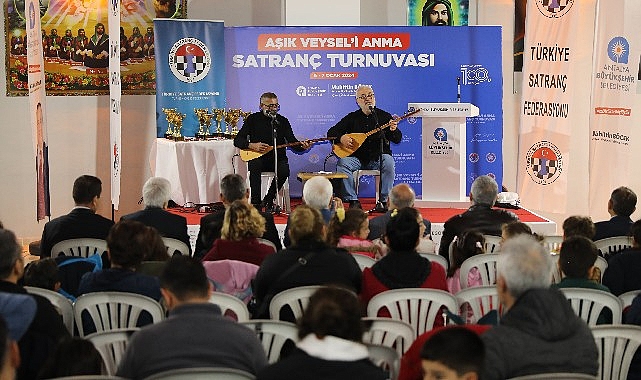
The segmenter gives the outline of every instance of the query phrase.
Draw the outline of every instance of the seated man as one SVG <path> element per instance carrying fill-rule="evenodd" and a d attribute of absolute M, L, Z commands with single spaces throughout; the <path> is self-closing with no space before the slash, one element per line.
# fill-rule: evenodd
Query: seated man
<path fill-rule="evenodd" d="M 143 196 L 144 210 L 139 211 L 123 216 L 120 220 L 134 220 L 155 228 L 162 236 L 179 240 L 185 243 L 188 247 L 191 254 L 191 247 L 187 230 L 187 225 L 186 218 L 182 216 L 173 214 L 165 210 L 171 197 L 171 184 L 167 179 L 159 177 L 151 177 L 145 183 L 142 190 Z"/>
<path fill-rule="evenodd" d="M 106 239 L 109 230 L 114 223 L 110 220 L 99 215 L 96 212 L 102 188 L 102 183 L 98 177 L 87 175 L 83 175 L 76 179 L 73 186 L 73 198 L 76 205 L 69 214 L 61 216 L 50 221 L 45 224 L 42 235 L 40 253 L 41 257 L 52 257 L 51 249 L 55 244 L 64 240 L 79 238 L 87 238 Z"/>
<path fill-rule="evenodd" d="M 630 188 L 622 186 L 613 191 L 608 202 L 608 209 L 611 219 L 607 221 L 602 221 L 595 223 L 596 232 L 594 236 L 595 241 L 609 237 L 622 236 L 628 236 L 633 222 L 629 216 L 636 210 L 637 196 Z"/>
<path fill-rule="evenodd" d="M 590 217 L 577 215 L 573 215 L 565 219 L 562 226 L 564 240 L 570 237 L 577 236 L 582 236 L 592 240 L 594 236 L 595 232 L 595 226 Z"/>
<path fill-rule="evenodd" d="M 513 213 L 503 210 L 492 209 L 498 194 L 498 185 L 494 179 L 487 175 L 483 175 L 476 178 L 471 187 L 470 198 L 472 205 L 468 210 L 461 214 L 453 217 L 444 223 L 444 229 L 440 244 L 439 254 L 449 260 L 449 245 L 455 237 L 468 230 L 475 230 L 482 233 L 497 236 L 501 236 L 501 226 L 506 223 L 519 220 Z"/>
<path fill-rule="evenodd" d="M 144 328 L 132 336 L 117 373 L 121 377 L 133 379 L 142 379 L 157 373 L 174 369 L 202 367 L 222 367 L 239 369 L 255 374 L 267 364 L 264 350 L 253 331 L 221 315 L 221 311 L 218 306 L 209 302 L 211 288 L 202 265 L 196 259 L 183 256 L 174 256 L 168 262 L 161 276 L 161 290 L 170 316 L 165 320 Z"/>
<path fill-rule="evenodd" d="M 506 311 L 499 325 L 481 336 L 485 344 L 486 354 L 482 380 L 505 379 L 525 375 L 557 372 L 582 373 L 596 376 L 598 368 L 598 351 L 592 334 L 586 323 L 576 315 L 565 296 L 559 290 L 550 288 L 552 268 L 553 264 L 543 246 L 533 238 L 523 235 L 508 240 L 503 244 L 497 265 L 497 289 L 500 301 Z"/>

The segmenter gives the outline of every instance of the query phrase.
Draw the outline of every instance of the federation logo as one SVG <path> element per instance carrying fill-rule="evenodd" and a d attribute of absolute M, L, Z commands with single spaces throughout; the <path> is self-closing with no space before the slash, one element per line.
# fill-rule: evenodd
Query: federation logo
<path fill-rule="evenodd" d="M 169 54 L 169 67 L 176 78 L 181 81 L 187 83 L 195 83 L 206 77 L 211 67 L 212 61 L 210 53 L 206 45 L 201 41 L 195 38 L 189 37 L 178 40 L 171 48 Z"/>
<path fill-rule="evenodd" d="M 411 116 L 407 118 L 407 123 L 411 124 L 415 124 L 418 120 L 418 118 L 414 116 Z M 410 107 L 408 110 L 408 113 L 411 112 L 415 111 L 415 109 L 414 107 Z"/>
<path fill-rule="evenodd" d="M 303 97 L 307 96 L 307 91 L 306 87 L 301 85 L 296 88 L 296 94 L 301 97 Z"/>
<path fill-rule="evenodd" d="M 479 154 L 475 152 L 469 154 L 468 158 L 471 163 L 475 163 L 479 161 Z"/>
<path fill-rule="evenodd" d="M 548 141 L 541 141 L 534 144 L 528 151 L 526 155 L 526 170 L 531 179 L 536 183 L 540 185 L 546 185 L 551 184 L 558 179 L 562 171 L 563 164 L 561 151 L 552 143 Z"/>
<path fill-rule="evenodd" d="M 486 154 L 486 161 L 489 163 L 493 163 L 496 159 L 496 154 L 495 154 L 491 152 Z"/>
<path fill-rule="evenodd" d="M 571 8 L 574 3 L 574 0 L 536 0 L 536 5 L 540 13 L 544 16 L 550 18 L 560 18 L 567 14 Z"/>
<path fill-rule="evenodd" d="M 434 132 L 434 136 L 437 141 L 447 141 L 447 133 L 446 129 L 442 128 L 436 128 Z"/>
<path fill-rule="evenodd" d="M 626 38 L 618 36 L 620 37 L 614 37 L 608 44 L 607 53 L 609 58 L 614 62 L 619 63 L 626 64 L 628 63 L 629 51 L 630 51 L 629 44 Z"/>

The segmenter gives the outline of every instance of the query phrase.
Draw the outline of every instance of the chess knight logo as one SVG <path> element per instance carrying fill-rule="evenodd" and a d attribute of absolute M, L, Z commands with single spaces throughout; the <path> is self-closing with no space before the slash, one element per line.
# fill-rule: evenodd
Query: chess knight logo
<path fill-rule="evenodd" d="M 195 38 L 190 37 L 178 40 L 172 47 L 169 53 L 169 65 L 172 72 L 177 79 L 186 83 L 195 83 L 206 77 L 211 67 L 212 58 L 206 45 L 201 41 Z"/>
<path fill-rule="evenodd" d="M 551 18 L 560 18 L 567 14 L 571 8 L 575 0 L 536 0 L 536 4 L 538 9 L 540 13 L 546 17 Z"/>
<path fill-rule="evenodd" d="M 562 171 L 562 164 L 563 164 L 561 151 L 557 147 L 557 146 L 547 141 L 541 141 L 534 144 L 528 151 L 526 155 L 526 170 L 532 180 L 539 185 L 547 185 L 556 181 L 559 177 Z"/>

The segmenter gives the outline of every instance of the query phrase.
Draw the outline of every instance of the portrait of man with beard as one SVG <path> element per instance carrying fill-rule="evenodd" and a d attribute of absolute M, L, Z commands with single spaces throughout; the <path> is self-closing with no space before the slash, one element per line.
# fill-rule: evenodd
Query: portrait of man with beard
<path fill-rule="evenodd" d="M 452 12 L 452 6 L 449 0 L 427 0 L 422 11 L 422 26 L 451 26 L 453 21 Z"/>

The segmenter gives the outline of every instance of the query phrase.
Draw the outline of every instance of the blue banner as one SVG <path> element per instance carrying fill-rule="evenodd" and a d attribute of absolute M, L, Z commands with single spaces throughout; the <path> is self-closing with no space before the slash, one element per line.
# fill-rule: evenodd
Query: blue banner
<path fill-rule="evenodd" d="M 229 107 L 258 111 L 260 93 L 271 91 L 278 95 L 281 114 L 290 120 L 298 139 L 324 137 L 328 129 L 348 113 L 358 108 L 354 95 L 359 84 L 372 85 L 377 97 L 377 107 L 398 115 L 405 113 L 409 103 L 457 102 L 457 77 L 460 81 L 461 102 L 472 103 L 480 108 L 480 116 L 467 119 L 467 192 L 477 175 L 489 174 L 502 184 L 502 88 L 501 27 L 445 27 L 435 28 L 399 27 L 237 27 L 225 29 L 227 103 Z M 439 181 L 421 177 L 422 161 L 421 122 L 400 122 L 399 128 L 403 133 L 403 142 L 391 145 L 396 164 L 396 183 L 408 182 L 420 196 L 422 181 Z M 301 155 L 288 150 L 292 179 L 299 171 L 320 171 L 332 148 L 328 143 L 320 143 Z M 374 196 L 374 182 L 359 188 L 361 196 Z M 290 191 L 293 196 L 301 196 L 301 186 L 298 181 L 290 180 Z M 327 170 L 335 170 L 335 159 L 327 164 Z"/>
<path fill-rule="evenodd" d="M 185 136 L 194 136 L 199 128 L 199 121 L 193 109 L 200 108 L 215 108 L 225 108 L 224 22 L 164 19 L 154 19 L 156 67 L 156 106 L 157 136 L 162 138 L 167 130 L 168 123 L 163 109 L 175 109 L 184 116 L 181 134 Z"/>

